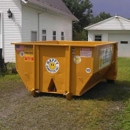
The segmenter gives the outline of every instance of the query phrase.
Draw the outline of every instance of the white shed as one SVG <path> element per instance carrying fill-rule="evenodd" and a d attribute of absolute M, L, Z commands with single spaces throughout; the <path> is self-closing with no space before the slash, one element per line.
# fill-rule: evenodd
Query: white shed
<path fill-rule="evenodd" d="M 51 40 L 72 40 L 72 21 L 78 21 L 78 20 L 70 11 L 62 1 L 63 0 L 0 0 L 0 48 L 2 48 L 4 59 L 5 57 L 5 62 L 15 62 L 14 47 L 11 43 L 12 42 L 32 41 Z"/>
<path fill-rule="evenodd" d="M 87 31 L 88 29 L 88 41 L 117 41 L 118 43 L 118 56 L 121 57 L 130 57 L 130 20 L 127 19 L 120 16 L 114 16 L 105 20 L 92 25 L 85 28 Z"/>

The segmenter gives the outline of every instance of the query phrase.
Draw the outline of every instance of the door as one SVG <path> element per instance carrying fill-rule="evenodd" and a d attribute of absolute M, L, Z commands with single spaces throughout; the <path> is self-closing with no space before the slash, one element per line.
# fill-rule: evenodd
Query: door
<path fill-rule="evenodd" d="M 130 50 L 129 52 L 130 48 L 130 34 L 109 34 L 108 40 L 111 41 L 117 41 L 118 43 L 118 56 L 121 57 L 130 57 Z"/>

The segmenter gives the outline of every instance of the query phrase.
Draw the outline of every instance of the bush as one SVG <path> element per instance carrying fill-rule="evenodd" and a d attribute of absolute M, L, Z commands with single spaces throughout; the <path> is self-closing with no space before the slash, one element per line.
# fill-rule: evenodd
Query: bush
<path fill-rule="evenodd" d="M 5 64 L 4 59 L 2 55 L 2 50 L 0 47 L 0 75 L 5 76 L 3 75 L 13 74 L 17 74 L 16 67 L 15 68 L 15 63 L 8 63 L 10 62 L 6 63 Z"/>
<path fill-rule="evenodd" d="M 88 40 L 87 36 L 87 34 L 88 36 L 87 31 L 83 30 L 79 32 L 75 31 L 74 30 L 73 34 L 75 38 L 72 40 L 79 41 L 87 41 Z"/>
<path fill-rule="evenodd" d="M 7 70 L 7 65 L 4 61 L 4 58 L 0 56 L 0 75 L 5 75 L 5 74 Z"/>
<path fill-rule="evenodd" d="M 17 69 L 16 71 L 15 63 L 8 62 L 7 64 L 6 62 L 7 70 L 6 75 L 13 74 L 17 74 Z"/>

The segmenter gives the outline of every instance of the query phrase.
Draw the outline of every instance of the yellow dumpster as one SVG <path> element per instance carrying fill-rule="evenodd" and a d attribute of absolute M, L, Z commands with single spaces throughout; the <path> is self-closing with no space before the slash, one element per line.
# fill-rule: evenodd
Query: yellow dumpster
<path fill-rule="evenodd" d="M 35 96 L 41 92 L 48 93 L 59 94 L 63 94 L 68 99 L 75 95 L 80 96 L 93 87 L 98 83 L 104 79 L 110 82 L 114 82 L 116 78 L 117 74 L 117 42 L 91 42 L 83 41 L 85 42 L 77 41 L 46 41 L 44 42 L 33 42 L 11 43 L 15 45 L 16 61 L 16 68 L 27 89 L 27 90 L 31 91 L 34 96 Z"/>

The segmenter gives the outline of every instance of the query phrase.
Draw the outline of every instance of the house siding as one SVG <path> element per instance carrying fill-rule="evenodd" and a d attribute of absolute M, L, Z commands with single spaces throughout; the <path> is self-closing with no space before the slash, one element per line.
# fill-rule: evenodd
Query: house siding
<path fill-rule="evenodd" d="M 13 42 L 20 42 L 21 40 L 21 25 L 22 27 L 21 20 L 21 5 L 20 0 L 1 0 L 0 3 L 0 11 L 2 12 L 3 16 L 2 22 L 3 21 L 4 21 L 3 24 L 3 43 L 2 48 L 3 46 L 3 55 L 5 59 L 5 62 L 13 62 L 15 61 L 15 57 L 14 46 L 10 44 Z M 13 17 L 12 18 L 8 18 L 8 16 L 7 12 L 9 7 L 13 14 Z"/>
<path fill-rule="evenodd" d="M 88 41 L 94 41 L 95 39 L 94 40 L 95 37 L 93 36 L 98 35 L 102 35 L 102 41 L 108 41 L 108 32 L 106 31 L 90 31 L 89 29 L 88 34 Z"/>
<path fill-rule="evenodd" d="M 84 29 L 88 30 L 88 41 L 95 41 L 95 35 L 101 35 L 102 37 L 102 41 L 117 41 L 118 43 L 118 56 L 121 57 L 130 57 L 130 52 L 129 54 L 130 46 L 130 20 L 127 19 L 120 16 L 116 16 L 112 17 L 103 21 L 97 23 L 87 27 Z"/>
<path fill-rule="evenodd" d="M 42 30 L 45 29 L 46 29 L 47 33 L 47 40 L 52 40 L 52 31 L 56 31 L 57 36 L 56 40 L 61 40 L 61 32 L 64 32 L 65 40 L 72 40 L 72 19 L 68 18 L 67 17 L 62 15 L 48 10 L 44 10 L 40 8 L 38 11 L 35 7 L 36 6 L 29 6 L 32 4 L 25 4 L 20 1 L 22 0 L 1 0 L 0 3 L 0 20 L 3 22 L 0 22 L 1 26 L 0 27 L 1 30 L 2 27 L 3 31 L 3 32 L 0 31 L 0 48 L 4 49 L 3 50 L 3 55 L 5 59 L 5 62 L 15 62 L 15 50 L 13 45 L 10 44 L 13 42 L 20 42 L 31 41 L 31 31 L 37 31 L 37 34 L 39 34 L 39 39 L 37 40 L 42 40 Z M 7 11 L 10 9 L 13 14 L 13 16 L 12 18 L 8 18 L 8 16 Z M 38 17 L 39 15 L 39 19 L 38 21 Z M 38 25 L 39 22 L 39 26 Z"/>
<path fill-rule="evenodd" d="M 40 31 L 39 29 L 40 33 L 39 31 L 40 36 L 40 40 L 42 40 L 42 31 L 44 28 L 47 32 L 47 40 L 52 40 L 52 32 L 55 31 L 56 31 L 56 40 L 61 40 L 61 32 L 64 32 L 65 40 L 72 40 L 72 22 L 71 20 L 58 15 L 47 12 L 43 12 L 40 16 Z"/>
<path fill-rule="evenodd" d="M 91 30 L 89 30 L 88 33 L 88 41 L 94 41 L 94 39 L 95 41 L 94 36 L 98 34 L 101 35 L 102 35 L 102 41 L 109 41 L 109 34 L 125 34 L 130 35 L 130 31 L 126 30 L 122 30 L 116 31 L 118 30 L 114 31 L 115 30 L 110 31 L 104 30 L 105 31 L 100 30 L 102 31 L 99 31 L 95 30 L 97 31 Z"/>
<path fill-rule="evenodd" d="M 118 43 L 118 56 L 121 57 L 130 57 L 130 52 L 129 54 L 130 46 L 130 31 L 126 30 L 121 30 L 119 31 L 115 30 L 117 31 L 112 30 L 114 31 L 106 31 L 108 30 L 104 31 L 100 30 L 102 31 L 92 31 L 94 30 L 90 31 L 89 29 L 88 34 L 88 41 L 95 41 L 94 36 L 98 34 L 101 35 L 102 35 L 102 41 L 117 41 Z M 128 41 L 128 44 L 121 44 L 121 41 Z"/>
<path fill-rule="evenodd" d="M 31 41 L 31 31 L 35 31 L 38 32 L 38 11 L 37 11 L 34 9 L 24 6 L 22 6 L 22 26 L 23 24 L 22 31 L 22 40 L 23 42 L 27 41 L 25 42 Z"/>
<path fill-rule="evenodd" d="M 22 16 L 23 22 L 22 20 L 23 25 L 22 36 L 22 41 L 31 41 L 31 31 L 37 31 L 39 35 L 38 38 L 38 40 L 42 41 L 42 30 L 46 30 L 47 34 L 47 39 L 45 40 L 53 40 L 53 31 L 56 31 L 56 40 L 61 40 L 61 32 L 64 32 L 65 38 L 65 40 L 72 40 L 72 20 L 65 18 L 64 17 L 48 11 L 39 11 L 26 6 L 23 6 L 22 8 L 23 12 Z M 39 22 L 39 28 L 38 25 L 38 20 Z M 39 21 L 38 19 L 39 16 Z M 39 29 L 39 33 L 38 31 Z"/>

